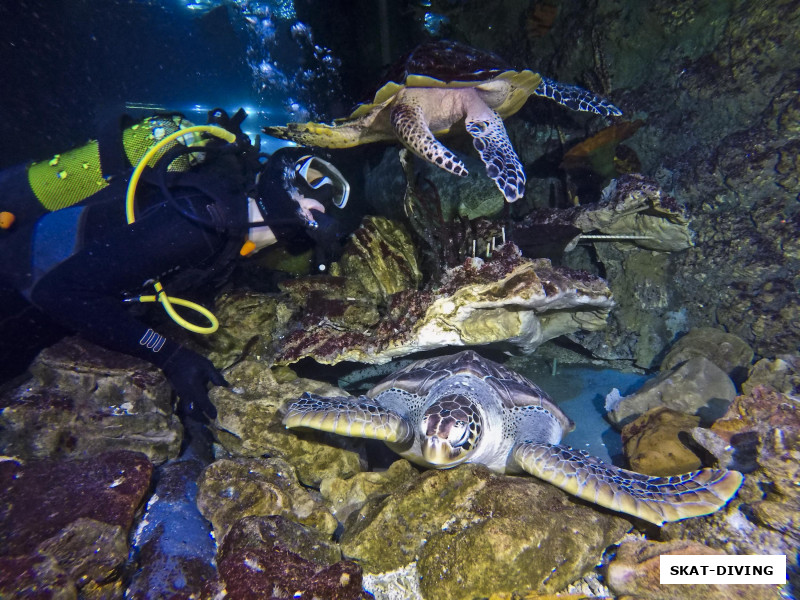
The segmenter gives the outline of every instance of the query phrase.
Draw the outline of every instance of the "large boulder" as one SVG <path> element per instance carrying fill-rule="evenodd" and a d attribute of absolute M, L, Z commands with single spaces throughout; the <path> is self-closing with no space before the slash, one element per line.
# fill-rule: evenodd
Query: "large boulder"
<path fill-rule="evenodd" d="M 113 451 L 83 460 L 59 461 L 48 460 L 23 463 L 8 459 L 0 462 L 0 597 L 21 597 L 36 593 L 47 593 L 56 598 L 93 598 L 119 598 L 122 594 L 121 568 L 128 558 L 128 537 L 135 515 L 149 488 L 153 466 L 144 454 L 125 451 Z"/>
<path fill-rule="evenodd" d="M 749 345 L 739 337 L 716 328 L 706 327 L 699 327 L 691 330 L 671 347 L 661 364 L 660 369 L 665 372 L 694 357 L 701 356 L 710 360 L 731 377 L 741 381 L 742 376 L 746 375 L 753 358 L 753 352 Z"/>
<path fill-rule="evenodd" d="M 146 362 L 96 346 L 77 337 L 65 339 L 40 353 L 30 367 L 31 379 L 0 396 L 0 452 L 26 459 L 61 457 L 82 458 L 113 450 L 126 450 L 142 452 L 156 465 L 178 455 L 182 438 L 182 426 L 172 410 L 170 385 L 160 370 Z"/>
<path fill-rule="evenodd" d="M 202 515 L 212 523 L 216 540 L 222 540 L 237 521 L 248 516 L 283 516 L 318 530 L 329 537 L 337 529 L 337 521 L 322 502 L 315 499 L 300 483 L 293 468 L 281 459 L 232 458 L 216 460 L 206 468 L 198 480 L 197 505 Z"/>
<path fill-rule="evenodd" d="M 727 374 L 706 358 L 696 357 L 681 364 L 671 371 L 661 373 L 655 378 L 647 382 L 638 392 L 620 399 L 616 404 L 609 406 L 608 418 L 616 427 L 621 428 L 652 408 L 663 406 L 682 413 L 700 416 L 703 423 L 709 424 L 722 415 L 736 395 L 735 386 Z"/>
<path fill-rule="evenodd" d="M 428 471 L 415 478 L 387 497 L 374 499 L 347 521 L 341 543 L 343 555 L 361 563 L 368 574 L 380 574 L 407 571 L 415 561 L 424 597 L 442 599 L 482 597 L 492 593 L 555 592 L 587 573 L 597 564 L 604 549 L 619 540 L 631 524 L 621 517 L 577 503 L 557 488 L 530 478 L 494 475 L 481 465 L 465 464 L 454 469 Z"/>
<path fill-rule="evenodd" d="M 216 436 L 221 445 L 234 456 L 259 457 L 266 455 L 285 459 L 293 465 L 304 484 L 317 487 L 324 478 L 348 478 L 362 470 L 361 441 L 338 436 L 322 436 L 326 443 L 319 443 L 320 437 L 301 432 L 289 431 L 281 424 L 282 410 L 285 404 L 295 400 L 306 392 L 330 396 L 345 396 L 343 391 L 326 383 L 297 377 L 289 368 L 270 368 L 264 363 L 254 359 L 244 359 L 224 373 L 231 387 L 217 387 L 210 391 L 210 398 L 217 408 Z"/>
<path fill-rule="evenodd" d="M 662 406 L 650 409 L 641 416 L 626 425 L 622 430 L 622 438 L 625 455 L 632 470 L 650 475 L 665 476 L 676 475 L 693 471 L 701 467 L 701 459 L 681 441 L 680 434 L 686 435 L 699 425 L 700 417 L 681 413 Z"/>

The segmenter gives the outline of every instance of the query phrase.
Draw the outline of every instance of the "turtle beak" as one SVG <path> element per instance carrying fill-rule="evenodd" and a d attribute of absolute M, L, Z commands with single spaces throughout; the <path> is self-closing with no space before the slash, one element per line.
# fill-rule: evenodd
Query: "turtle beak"
<path fill-rule="evenodd" d="M 437 436 L 424 436 L 421 443 L 421 449 L 423 457 L 427 462 L 437 468 L 447 468 L 455 466 L 464 461 L 468 457 L 461 448 L 454 448 L 445 440 Z"/>

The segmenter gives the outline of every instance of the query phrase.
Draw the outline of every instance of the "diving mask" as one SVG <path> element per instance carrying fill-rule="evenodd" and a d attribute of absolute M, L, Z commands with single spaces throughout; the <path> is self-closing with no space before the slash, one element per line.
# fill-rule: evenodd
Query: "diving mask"
<path fill-rule="evenodd" d="M 336 167 L 329 162 L 313 155 L 304 155 L 295 164 L 295 172 L 301 176 L 310 188 L 318 192 L 329 194 L 332 202 L 340 209 L 345 207 L 349 198 L 350 187 L 348 182 Z"/>

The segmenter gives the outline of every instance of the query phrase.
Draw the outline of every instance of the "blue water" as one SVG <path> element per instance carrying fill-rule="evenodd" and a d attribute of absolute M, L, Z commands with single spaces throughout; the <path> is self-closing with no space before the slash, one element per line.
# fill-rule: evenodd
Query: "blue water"
<path fill-rule="evenodd" d="M 537 383 L 575 423 L 575 430 L 564 438 L 563 443 L 577 449 L 584 450 L 601 459 L 619 466 L 625 466 L 622 456 L 622 445 L 620 435 L 605 418 L 605 397 L 613 388 L 617 388 L 622 396 L 628 395 L 639 389 L 651 376 L 588 366 L 569 366 L 557 367 L 557 372 L 554 377 L 551 372 L 528 373 L 519 371 Z"/>

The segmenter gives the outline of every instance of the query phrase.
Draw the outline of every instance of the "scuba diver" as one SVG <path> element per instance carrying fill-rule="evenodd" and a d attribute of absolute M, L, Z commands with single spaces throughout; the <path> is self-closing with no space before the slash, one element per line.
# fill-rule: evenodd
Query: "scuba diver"
<path fill-rule="evenodd" d="M 178 114 L 157 115 L 136 123 L 126 117 L 101 131 L 100 139 L 45 161 L 10 168 L 0 173 L 0 282 L 13 288 L 54 321 L 99 345 L 148 361 L 163 370 L 180 401 L 181 412 L 215 418 L 216 410 L 208 397 L 208 384 L 228 385 L 211 361 L 160 333 L 132 315 L 127 301 L 160 302 L 173 318 L 190 330 L 208 334 L 218 327 L 213 314 L 195 304 L 165 294 L 182 286 L 219 285 L 230 272 L 237 256 L 248 256 L 269 244 L 301 237 L 313 244 L 320 269 L 338 254 L 346 232 L 326 211 L 326 201 L 343 208 L 349 193 L 349 184 L 334 166 L 300 148 L 281 148 L 266 160 L 239 128 L 247 113 L 240 109 L 232 118 L 219 108 L 209 112 L 209 125 L 194 126 Z M 174 303 L 199 310 L 212 324 L 205 328 L 186 321 L 171 307 Z M 152 296 L 139 295 L 149 284 Z"/>

